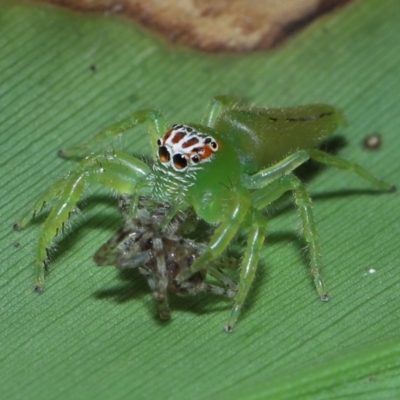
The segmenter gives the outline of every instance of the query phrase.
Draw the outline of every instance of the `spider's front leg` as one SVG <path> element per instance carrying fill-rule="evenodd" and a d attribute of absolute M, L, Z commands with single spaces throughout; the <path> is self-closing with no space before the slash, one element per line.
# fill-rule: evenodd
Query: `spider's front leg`
<path fill-rule="evenodd" d="M 134 193 L 137 189 L 146 184 L 146 179 L 151 173 L 150 168 L 143 162 L 129 155 L 122 153 L 112 153 L 104 155 L 91 155 L 80 162 L 75 170 L 71 172 L 63 179 L 57 182 L 38 199 L 30 211 L 15 225 L 15 229 L 22 229 L 44 204 L 52 201 L 52 208 L 43 225 L 39 238 L 39 242 L 37 250 L 35 269 L 35 289 L 40 292 L 43 288 L 45 279 L 44 275 L 45 267 L 49 261 L 49 251 L 53 240 L 63 228 L 82 196 L 86 185 L 90 183 L 100 183 L 120 193 Z"/>
<path fill-rule="evenodd" d="M 254 209 L 248 223 L 247 243 L 244 256 L 240 268 L 240 274 L 238 288 L 234 301 L 230 316 L 225 326 L 225 331 L 229 333 L 233 331 L 253 281 L 255 277 L 261 250 L 265 239 L 266 229 L 265 218 Z"/>
<path fill-rule="evenodd" d="M 165 133 L 167 129 L 163 115 L 156 110 L 148 109 L 140 110 L 134 113 L 129 117 L 101 131 L 89 141 L 83 144 L 67 149 L 60 150 L 58 154 L 61 157 L 67 159 L 81 158 L 85 155 L 98 144 L 100 144 L 108 139 L 111 139 L 120 136 L 124 133 L 140 125 L 147 123 L 147 126 L 152 153 L 156 158 L 157 150 L 157 139 Z"/>

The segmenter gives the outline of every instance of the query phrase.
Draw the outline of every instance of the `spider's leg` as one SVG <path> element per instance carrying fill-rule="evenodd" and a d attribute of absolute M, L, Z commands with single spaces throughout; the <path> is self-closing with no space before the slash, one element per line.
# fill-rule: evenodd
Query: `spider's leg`
<path fill-rule="evenodd" d="M 295 203 L 300 213 L 304 238 L 308 245 L 308 249 L 309 253 L 311 274 L 319 296 L 322 301 L 328 301 L 329 299 L 320 271 L 321 267 L 321 258 L 319 248 L 319 237 L 316 226 L 315 218 L 313 212 L 311 199 L 303 183 L 293 174 L 289 174 L 284 176 L 262 189 L 255 191 L 252 195 L 254 208 L 261 209 L 265 207 L 282 196 L 286 191 L 293 191 Z"/>
<path fill-rule="evenodd" d="M 252 223 L 247 238 L 247 245 L 240 269 L 240 275 L 237 293 L 234 299 L 234 304 L 225 328 L 225 332 L 232 332 L 249 291 L 255 276 L 259 259 L 260 253 L 265 237 L 265 228 L 264 217 L 257 212 L 254 212 Z"/>
<path fill-rule="evenodd" d="M 281 161 L 253 175 L 243 175 L 242 182 L 244 186 L 250 189 L 256 189 L 264 187 L 279 178 L 292 172 L 299 166 L 308 160 L 311 159 L 324 164 L 348 171 L 352 171 L 375 186 L 382 190 L 389 191 L 394 190 L 394 186 L 375 177 L 363 168 L 360 166 L 352 162 L 316 149 L 312 149 L 308 150 L 300 150 L 290 155 Z"/>
<path fill-rule="evenodd" d="M 201 292 L 210 293 L 221 296 L 232 298 L 236 295 L 237 291 L 226 287 L 223 287 L 203 282 L 199 283 L 193 283 L 189 281 L 185 281 L 180 284 L 180 288 L 187 290 L 187 294 L 195 295 Z"/>
<path fill-rule="evenodd" d="M 250 189 L 259 189 L 263 188 L 268 185 L 272 182 L 293 171 L 302 164 L 311 158 L 306 150 L 301 150 L 292 154 L 285 158 L 281 161 L 252 175 L 243 175 L 242 182 L 244 186 Z"/>
<path fill-rule="evenodd" d="M 375 177 L 366 170 L 357 164 L 352 162 L 316 149 L 312 149 L 308 151 L 311 159 L 324 164 L 348 171 L 351 171 L 358 175 L 380 189 L 386 191 L 395 191 L 395 186 L 388 183 Z"/>
<path fill-rule="evenodd" d="M 152 150 L 152 154 L 157 155 L 157 139 L 163 135 L 167 131 L 165 120 L 161 113 L 155 110 L 145 109 L 133 113 L 130 117 L 115 124 L 110 127 L 105 129 L 100 132 L 90 140 L 84 144 L 67 149 L 59 151 L 59 155 L 64 158 L 81 158 L 88 153 L 88 151 L 96 145 L 108 139 L 114 138 L 135 127 L 142 124 L 147 123 L 148 127 L 148 131 L 150 138 L 150 143 Z"/>
<path fill-rule="evenodd" d="M 136 192 L 132 194 L 122 194 L 119 199 L 118 206 L 119 209 L 123 218 L 124 218 L 126 224 L 129 224 L 132 220 L 132 219 L 137 217 L 137 213 L 139 204 L 139 196 Z"/>
<path fill-rule="evenodd" d="M 222 254 L 238 231 L 249 210 L 250 204 L 250 198 L 247 191 L 234 190 L 232 193 L 231 203 L 227 207 L 225 211 L 220 224 L 213 234 L 205 251 L 195 261 L 191 266 L 190 269 L 180 272 L 176 278 L 179 283 L 180 283 L 186 280 L 195 273 L 206 268 Z"/>
<path fill-rule="evenodd" d="M 56 186 L 58 195 L 54 201 L 52 209 L 44 223 L 39 238 L 39 242 L 37 251 L 35 273 L 35 288 L 39 291 L 43 289 L 44 285 L 44 276 L 45 266 L 48 262 L 48 252 L 54 237 L 63 229 L 71 214 L 74 210 L 77 203 L 81 198 L 86 184 L 96 182 L 103 184 L 119 192 L 126 193 L 133 193 L 150 172 L 149 167 L 141 161 L 131 156 L 121 153 L 119 154 L 115 153 L 105 155 L 88 157 L 81 161 L 77 168 L 68 175 L 63 182 L 63 186 L 57 181 Z M 46 194 L 53 194 L 54 190 L 50 189 Z M 46 201 L 43 196 L 39 199 Z"/>
<path fill-rule="evenodd" d="M 209 104 L 208 108 L 202 122 L 205 126 L 213 127 L 219 116 L 225 109 L 234 107 L 239 104 L 243 104 L 242 100 L 234 96 L 220 95 L 213 98 Z"/>
<path fill-rule="evenodd" d="M 38 198 L 30 209 L 26 212 L 23 215 L 14 225 L 14 230 L 20 230 L 24 229 L 27 224 L 40 212 L 50 206 L 54 199 L 58 198 L 63 190 L 65 185 L 65 177 L 56 182 L 45 192 Z"/>
<path fill-rule="evenodd" d="M 157 302 L 157 306 L 160 318 L 163 320 L 167 320 L 170 319 L 170 312 L 167 295 L 168 283 L 168 277 L 163 244 L 161 237 L 153 237 L 153 246 L 154 254 L 156 262 L 156 274 L 157 278 L 156 283 L 154 288 L 152 288 L 153 292 L 153 296 Z"/>
<path fill-rule="evenodd" d="M 216 279 L 224 285 L 225 287 L 234 292 L 236 292 L 238 287 L 237 282 L 233 279 L 227 275 L 222 272 L 219 268 L 212 267 L 207 268 L 207 272 Z"/>

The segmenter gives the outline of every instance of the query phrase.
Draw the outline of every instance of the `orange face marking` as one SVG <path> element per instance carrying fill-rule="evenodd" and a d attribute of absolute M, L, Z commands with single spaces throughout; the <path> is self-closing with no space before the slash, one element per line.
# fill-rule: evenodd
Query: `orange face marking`
<path fill-rule="evenodd" d="M 182 144 L 182 148 L 186 148 L 191 147 L 199 143 L 199 139 L 195 137 L 193 137 L 191 138 Z"/>

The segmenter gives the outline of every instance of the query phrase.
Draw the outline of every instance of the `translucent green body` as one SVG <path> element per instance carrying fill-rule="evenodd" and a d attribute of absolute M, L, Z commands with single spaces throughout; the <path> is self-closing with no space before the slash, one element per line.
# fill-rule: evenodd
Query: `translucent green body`
<path fill-rule="evenodd" d="M 340 126 L 346 123 L 344 116 L 332 106 L 319 104 L 283 109 L 245 107 L 231 97 L 219 96 L 213 99 L 202 124 L 176 125 L 168 129 L 161 114 L 154 110 L 139 110 L 127 119 L 101 132 L 86 144 L 60 153 L 65 158 L 82 157 L 95 144 L 119 135 L 140 124 L 147 123 L 150 143 L 155 158 L 149 165 L 125 152 L 93 153 L 83 159 L 73 171 L 55 184 L 36 201 L 31 210 L 15 227 L 21 229 L 44 204 L 53 203 L 53 207 L 43 226 L 39 239 L 35 271 L 35 288 L 41 291 L 44 286 L 45 266 L 48 262 L 48 251 L 55 236 L 61 231 L 88 184 L 100 183 L 133 199 L 129 214 L 135 218 L 139 196 L 147 196 L 156 202 L 168 204 L 168 209 L 157 229 L 164 230 L 181 210 L 194 209 L 198 217 L 215 226 L 208 245 L 187 270 L 182 270 L 175 279 L 178 285 L 183 284 L 199 271 L 204 271 L 222 256 L 234 237 L 241 231 L 246 236 L 246 244 L 240 264 L 238 287 L 232 310 L 225 327 L 226 332 L 232 331 L 254 279 L 262 246 L 266 235 L 266 217 L 262 210 L 290 190 L 300 216 L 303 236 L 308 245 L 311 273 L 320 299 L 327 302 L 328 296 L 321 274 L 320 244 L 310 197 L 304 185 L 292 172 L 309 159 L 355 173 L 381 190 L 391 191 L 393 186 L 375 177 L 358 165 L 316 149 Z M 162 292 L 163 282 L 154 282 L 157 291 Z M 161 277 L 168 271 L 157 271 Z"/>
<path fill-rule="evenodd" d="M 317 104 L 281 109 L 251 108 L 243 108 L 229 109 L 221 113 L 215 125 L 215 130 L 235 147 L 240 159 L 242 173 L 252 174 L 277 162 L 296 151 L 319 147 L 321 143 L 332 135 L 340 125 L 345 124 L 345 119 L 341 112 L 329 105 Z"/>

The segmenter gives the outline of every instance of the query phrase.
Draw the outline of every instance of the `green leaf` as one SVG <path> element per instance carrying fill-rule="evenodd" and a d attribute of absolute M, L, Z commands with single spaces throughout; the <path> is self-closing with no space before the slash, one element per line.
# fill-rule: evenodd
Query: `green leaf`
<path fill-rule="evenodd" d="M 324 274 L 332 299 L 327 305 L 319 301 L 311 282 L 297 230 L 298 216 L 290 204 L 284 203 L 269 222 L 269 235 L 251 295 L 235 332 L 229 336 L 222 331 L 230 304 L 211 295 L 171 300 L 173 319 L 168 325 L 157 321 L 154 302 L 140 274 L 119 275 L 114 268 L 95 268 L 91 255 L 121 224 L 113 196 L 95 187 L 82 208 L 83 216 L 73 220 L 67 236 L 59 244 L 47 278 L 47 290 L 40 296 L 32 292 L 34 257 L 42 216 L 21 232 L 12 232 L 12 225 L 42 191 L 74 165 L 55 156 L 60 148 L 75 145 L 138 109 L 152 107 L 162 110 L 170 123 L 199 121 L 211 96 L 228 93 L 240 96 L 257 105 L 284 106 L 320 102 L 330 103 L 343 110 L 351 123 L 337 134 L 347 141 L 338 153 L 362 165 L 378 176 L 399 186 L 400 68 L 399 35 L 400 3 L 394 0 L 356 2 L 314 23 L 285 46 L 266 53 L 231 55 L 207 55 L 172 46 L 120 18 L 103 15 L 79 14 L 43 5 L 4 3 L 0 4 L 0 96 L 2 256 L 1 273 L 0 387 L 3 398 L 67 399 L 145 398 L 182 399 L 222 398 L 255 399 L 330 399 L 334 398 L 391 399 L 400 397 L 400 351 L 399 262 L 400 204 L 397 194 L 378 193 L 355 176 L 330 168 L 320 168 L 305 178 L 314 201 L 323 253 Z M 145 134 L 127 139 L 119 145 L 133 152 L 147 152 Z M 375 151 L 364 149 L 361 140 L 372 131 L 382 135 L 382 147 Z"/>

